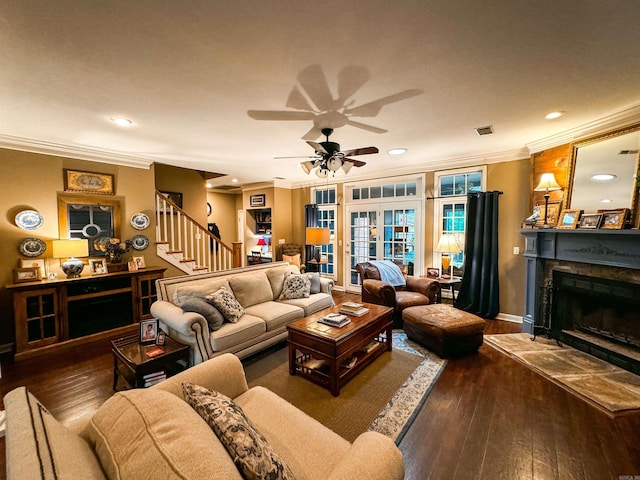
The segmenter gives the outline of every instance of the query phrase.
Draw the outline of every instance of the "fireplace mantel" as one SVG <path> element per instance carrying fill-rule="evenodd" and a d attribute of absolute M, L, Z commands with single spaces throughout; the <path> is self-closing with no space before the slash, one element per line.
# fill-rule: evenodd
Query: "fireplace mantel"
<path fill-rule="evenodd" d="M 535 326 L 543 326 L 542 311 L 542 294 L 545 272 L 545 261 L 559 261 L 635 269 L 640 269 L 640 229 L 619 230 L 597 229 L 593 230 L 579 229 L 551 229 L 521 229 L 521 233 L 525 238 L 524 256 L 526 261 L 525 302 L 525 313 L 523 319 L 523 331 L 533 333 Z"/>

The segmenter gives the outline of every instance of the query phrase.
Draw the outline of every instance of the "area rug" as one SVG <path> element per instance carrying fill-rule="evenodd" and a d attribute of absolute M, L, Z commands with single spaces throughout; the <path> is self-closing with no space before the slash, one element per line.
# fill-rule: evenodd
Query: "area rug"
<path fill-rule="evenodd" d="M 487 344 L 521 362 L 563 388 L 595 406 L 611 416 L 636 413 L 640 412 L 640 376 L 634 374 L 586 353 L 565 345 L 559 345 L 553 340 L 543 337 L 537 337 L 535 341 L 531 341 L 531 335 L 526 333 L 487 335 L 484 338 Z"/>
<path fill-rule="evenodd" d="M 385 353 L 356 376 L 342 388 L 338 397 L 333 397 L 329 391 L 299 376 L 290 376 L 288 370 L 288 348 L 285 346 L 245 363 L 245 370 L 249 386 L 261 385 L 268 388 L 347 440 L 352 441 L 363 432 L 369 430 L 377 431 L 391 438 L 398 444 L 424 402 L 444 367 L 445 361 L 406 338 L 405 334 L 400 331 L 393 334 L 393 350 Z"/>

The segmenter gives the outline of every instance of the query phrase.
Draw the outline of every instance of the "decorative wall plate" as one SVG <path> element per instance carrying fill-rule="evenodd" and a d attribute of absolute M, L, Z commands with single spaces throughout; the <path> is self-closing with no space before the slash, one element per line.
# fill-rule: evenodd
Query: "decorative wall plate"
<path fill-rule="evenodd" d="M 42 215 L 38 212 L 34 210 L 25 210 L 18 213 L 15 218 L 15 222 L 18 227 L 24 230 L 35 230 L 41 227 L 44 223 L 44 219 Z"/>
<path fill-rule="evenodd" d="M 135 229 L 142 230 L 147 228 L 150 224 L 150 219 L 146 214 L 142 213 L 135 213 L 131 218 L 131 224 Z"/>
<path fill-rule="evenodd" d="M 25 238 L 20 242 L 19 246 L 19 250 L 22 255 L 28 257 L 36 257 L 41 255 L 45 253 L 46 249 L 46 244 L 43 240 L 36 238 Z"/>
<path fill-rule="evenodd" d="M 142 250 L 146 249 L 149 245 L 149 240 L 147 236 L 143 235 L 137 235 L 132 238 L 132 245 L 135 250 Z"/>

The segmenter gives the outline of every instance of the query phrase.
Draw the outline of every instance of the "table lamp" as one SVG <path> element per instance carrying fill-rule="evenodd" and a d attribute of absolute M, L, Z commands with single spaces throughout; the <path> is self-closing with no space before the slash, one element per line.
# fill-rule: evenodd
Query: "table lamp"
<path fill-rule="evenodd" d="M 461 249 L 457 243 L 454 234 L 442 234 L 435 250 L 438 252 L 447 254 L 446 256 L 442 256 L 441 261 L 441 277 L 445 271 L 450 268 L 450 278 L 453 278 L 453 267 L 452 260 L 453 256 L 461 251 Z"/>
<path fill-rule="evenodd" d="M 324 245 L 330 243 L 330 229 L 326 228 L 312 227 L 306 227 L 306 244 L 315 246 L 314 257 L 313 257 L 316 262 L 320 262 L 321 256 L 321 245 Z"/>
<path fill-rule="evenodd" d="M 543 173 L 540 180 L 539 184 L 534 188 L 534 191 L 546 191 L 544 196 L 545 200 L 544 219 L 543 228 L 549 228 L 548 221 L 547 217 L 548 213 L 549 192 L 552 191 L 561 189 L 555 178 L 553 173 Z"/>
<path fill-rule="evenodd" d="M 264 247 L 268 245 L 268 243 L 266 242 L 264 237 L 260 237 L 258 240 L 257 245 L 261 247 L 261 252 L 264 253 L 263 248 Z"/>
<path fill-rule="evenodd" d="M 52 241 L 52 256 L 59 259 L 66 258 L 67 260 L 61 263 L 61 268 L 68 278 L 72 278 L 79 277 L 82 272 L 84 267 L 84 263 L 76 257 L 88 257 L 88 241 L 81 239 L 60 239 Z"/>

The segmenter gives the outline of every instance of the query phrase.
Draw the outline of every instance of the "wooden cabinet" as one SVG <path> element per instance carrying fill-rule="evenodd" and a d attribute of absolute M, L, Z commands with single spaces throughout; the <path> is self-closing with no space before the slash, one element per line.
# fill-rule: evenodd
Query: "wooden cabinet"
<path fill-rule="evenodd" d="M 119 272 L 96 276 L 42 281 L 7 285 L 13 296 L 16 355 L 16 360 L 37 356 L 49 351 L 68 348 L 88 340 L 96 340 L 135 331 L 140 320 L 150 318 L 150 306 L 157 298 L 155 280 L 162 278 L 165 268 L 148 267 L 136 272 Z"/>

